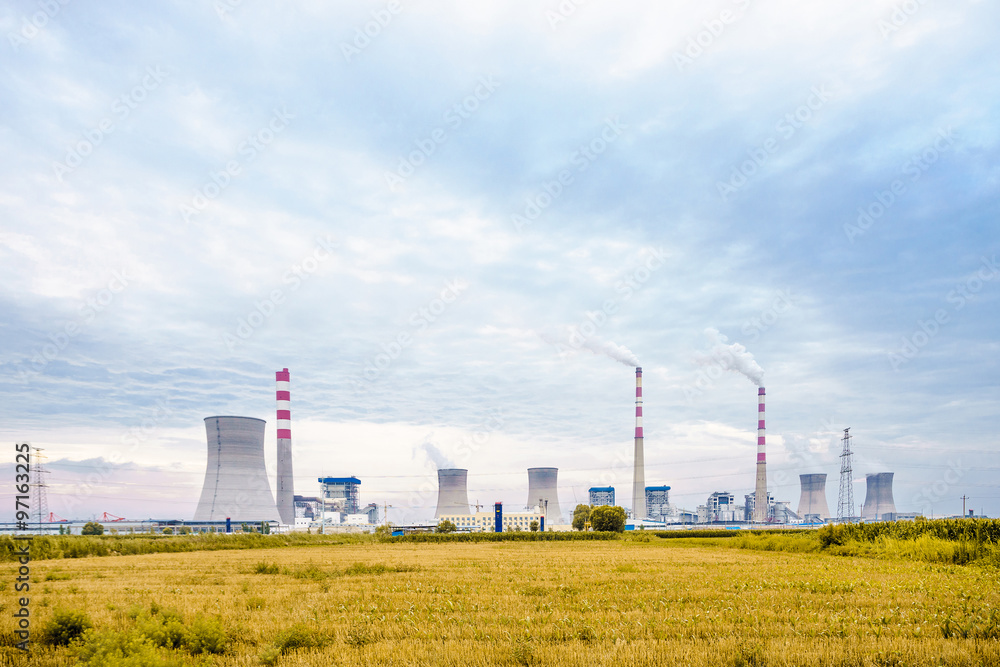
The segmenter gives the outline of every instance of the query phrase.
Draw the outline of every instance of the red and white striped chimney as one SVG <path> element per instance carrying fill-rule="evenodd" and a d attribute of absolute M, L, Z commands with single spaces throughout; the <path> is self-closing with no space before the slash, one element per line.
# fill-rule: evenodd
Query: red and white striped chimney
<path fill-rule="evenodd" d="M 647 513 L 646 508 L 644 473 L 643 433 L 642 416 L 642 367 L 636 367 L 636 397 L 634 455 L 634 473 L 632 507 L 633 511 L 633 519 L 637 520 L 646 518 Z"/>
<path fill-rule="evenodd" d="M 276 488 L 277 496 L 276 503 L 279 515 L 283 524 L 294 525 L 294 498 L 290 419 L 290 374 L 287 367 L 276 373 L 277 429 L 277 483 Z"/>
<path fill-rule="evenodd" d="M 760 387 L 758 393 L 758 429 L 755 498 L 753 521 L 762 523 L 767 521 L 768 514 L 766 468 L 766 458 L 765 451 L 766 447 L 765 430 L 765 387 Z"/>

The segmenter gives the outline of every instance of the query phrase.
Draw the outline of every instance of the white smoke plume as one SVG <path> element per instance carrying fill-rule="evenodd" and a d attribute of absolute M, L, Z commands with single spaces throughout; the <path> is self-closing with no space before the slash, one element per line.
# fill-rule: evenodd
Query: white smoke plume
<path fill-rule="evenodd" d="M 718 366 L 726 370 L 730 370 L 741 374 L 757 386 L 762 386 L 764 370 L 754 359 L 752 354 L 740 343 L 728 343 L 728 338 L 714 328 L 708 328 L 704 331 L 710 342 L 711 346 L 708 352 L 695 354 L 695 361 L 701 366 Z"/>
<path fill-rule="evenodd" d="M 541 331 L 537 334 L 545 341 L 554 345 L 562 353 L 586 349 L 596 354 L 603 355 L 630 367 L 637 367 L 641 365 L 636 355 L 626 347 L 610 341 L 604 341 L 593 335 L 587 336 L 575 327 L 570 327 L 567 333 L 559 334 L 549 330 Z"/>
<path fill-rule="evenodd" d="M 435 465 L 436 469 L 452 469 L 458 467 L 446 456 L 428 439 L 423 442 L 420 447 L 429 460 Z"/>

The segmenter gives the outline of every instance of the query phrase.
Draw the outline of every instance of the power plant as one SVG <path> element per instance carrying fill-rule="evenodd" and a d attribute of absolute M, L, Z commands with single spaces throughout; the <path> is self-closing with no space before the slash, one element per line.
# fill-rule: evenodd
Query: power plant
<path fill-rule="evenodd" d="M 558 498 L 557 484 L 558 468 L 550 467 L 527 468 L 528 478 L 528 496 L 526 507 L 530 508 L 538 504 L 549 525 L 563 523 L 561 510 Z"/>
<path fill-rule="evenodd" d="M 468 498 L 467 483 L 468 469 L 438 469 L 438 499 L 434 519 L 438 519 L 445 514 L 468 515 L 470 504 Z"/>
<path fill-rule="evenodd" d="M 194 517 L 194 521 L 222 521 L 229 519 L 236 521 L 278 521 L 279 517 L 266 472 L 263 445 L 266 421 L 257 418 L 233 416 L 214 416 L 205 418 L 208 458 L 202 492 Z"/>
<path fill-rule="evenodd" d="M 862 511 L 862 520 L 883 520 L 887 515 L 894 516 L 896 512 L 893 496 L 892 485 L 894 473 L 890 472 L 866 474 L 867 492 Z"/>
<path fill-rule="evenodd" d="M 801 493 L 797 513 L 806 522 L 815 522 L 824 521 L 830 517 L 827 501 L 825 487 L 827 475 L 823 474 L 800 474 Z"/>
<path fill-rule="evenodd" d="M 276 482 L 277 508 L 282 523 L 289 525 L 293 524 L 295 516 L 290 421 L 290 376 L 288 368 L 276 372 L 277 432 L 277 478 Z"/>
<path fill-rule="evenodd" d="M 646 518 L 647 514 L 645 491 L 643 437 L 642 414 L 642 367 L 636 367 L 636 386 L 635 417 L 634 460 L 632 504 L 633 518 L 638 519 Z"/>
<path fill-rule="evenodd" d="M 755 496 L 753 521 L 759 523 L 767 521 L 768 513 L 765 444 L 765 387 L 760 387 L 758 391 L 758 427 L 756 473 Z"/>

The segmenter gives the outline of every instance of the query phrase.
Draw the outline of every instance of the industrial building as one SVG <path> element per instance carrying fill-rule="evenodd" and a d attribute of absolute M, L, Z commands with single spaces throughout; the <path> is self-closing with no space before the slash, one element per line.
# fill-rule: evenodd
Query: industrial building
<path fill-rule="evenodd" d="M 318 497 L 309 497 L 298 495 L 293 496 L 293 503 L 296 520 L 304 518 L 311 520 L 320 518 L 322 510 L 322 499 Z"/>
<path fill-rule="evenodd" d="M 443 515 L 468 515 L 470 506 L 468 498 L 467 480 L 468 474 L 468 469 L 438 469 L 438 499 L 434 519 L 440 521 Z"/>
<path fill-rule="evenodd" d="M 649 486 L 645 488 L 645 499 L 647 511 L 647 517 L 655 521 L 665 522 L 671 513 L 669 501 L 669 494 L 670 486 Z"/>
<path fill-rule="evenodd" d="M 591 487 L 588 491 L 589 505 L 594 506 L 600 506 L 604 505 L 615 506 L 615 491 L 614 487 L 607 487 Z"/>
<path fill-rule="evenodd" d="M 480 532 L 494 532 L 495 526 L 495 511 L 470 513 L 442 515 L 438 520 L 442 521 L 447 520 L 453 522 L 459 531 Z M 503 530 L 516 530 L 529 531 L 532 520 L 540 523 L 543 516 L 541 511 L 537 509 L 533 511 L 521 512 L 503 513 L 502 518 Z M 555 524 L 546 523 L 546 530 Z"/>
<path fill-rule="evenodd" d="M 707 522 L 732 522 L 742 520 L 743 516 L 742 512 L 738 513 L 734 494 L 725 491 L 721 492 L 713 492 L 707 499 L 704 513 L 707 518 Z"/>
<path fill-rule="evenodd" d="M 194 517 L 194 521 L 224 521 L 228 519 L 241 522 L 280 521 L 265 469 L 264 448 L 265 420 L 250 417 L 230 416 L 214 416 L 205 418 L 208 458 L 202 491 Z"/>
<path fill-rule="evenodd" d="M 797 513 L 805 522 L 810 523 L 823 522 L 830 518 L 825 489 L 827 474 L 800 474 L 801 493 Z"/>
<path fill-rule="evenodd" d="M 360 486 L 361 482 L 357 477 L 333 477 L 319 478 L 321 493 L 321 498 L 325 506 L 325 512 L 336 512 L 342 514 L 358 514 L 360 510 Z"/>
<path fill-rule="evenodd" d="M 867 490 L 866 496 L 862 511 L 862 520 L 887 520 L 886 515 L 895 516 L 896 512 L 893 495 L 892 486 L 894 473 L 890 472 L 866 474 Z"/>
<path fill-rule="evenodd" d="M 748 522 L 755 521 L 755 516 L 756 492 L 754 493 L 745 495 L 744 512 L 744 520 Z M 774 501 L 773 496 L 769 491 L 766 495 L 766 499 L 768 510 L 765 510 L 763 514 L 766 518 L 770 514 L 769 509 Z"/>
<path fill-rule="evenodd" d="M 563 517 L 558 497 L 557 482 L 558 468 L 552 467 L 527 468 L 528 478 L 528 497 L 525 506 L 529 508 L 537 505 L 542 508 L 544 514 L 550 523 L 563 523 Z"/>

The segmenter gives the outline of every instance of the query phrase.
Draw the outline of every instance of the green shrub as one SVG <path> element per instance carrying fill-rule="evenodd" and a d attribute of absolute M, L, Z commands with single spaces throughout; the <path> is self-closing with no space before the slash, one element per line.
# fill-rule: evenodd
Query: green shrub
<path fill-rule="evenodd" d="M 275 647 L 283 654 L 295 649 L 320 647 L 326 643 L 326 638 L 311 627 L 303 623 L 298 623 L 279 633 L 275 639 Z"/>
<path fill-rule="evenodd" d="M 52 617 L 42 629 L 42 642 L 50 645 L 59 646 L 67 645 L 74 640 L 82 636 L 85 632 L 94 626 L 85 612 L 77 610 L 56 609 Z"/>
<path fill-rule="evenodd" d="M 103 525 L 94 521 L 90 521 L 85 524 L 81 531 L 81 535 L 88 536 L 96 536 L 103 535 L 104 531 Z"/>
<path fill-rule="evenodd" d="M 90 665 L 97 667 L 180 667 L 182 664 L 180 660 L 161 652 L 143 635 L 133 632 L 125 632 L 109 631 L 98 633 L 91 630 L 84 635 L 82 645 L 77 653 L 79 664 Z"/>
<path fill-rule="evenodd" d="M 217 654 L 225 652 L 227 645 L 227 637 L 218 618 L 198 615 L 190 624 L 185 645 L 188 651 L 194 654 L 205 653 Z"/>

